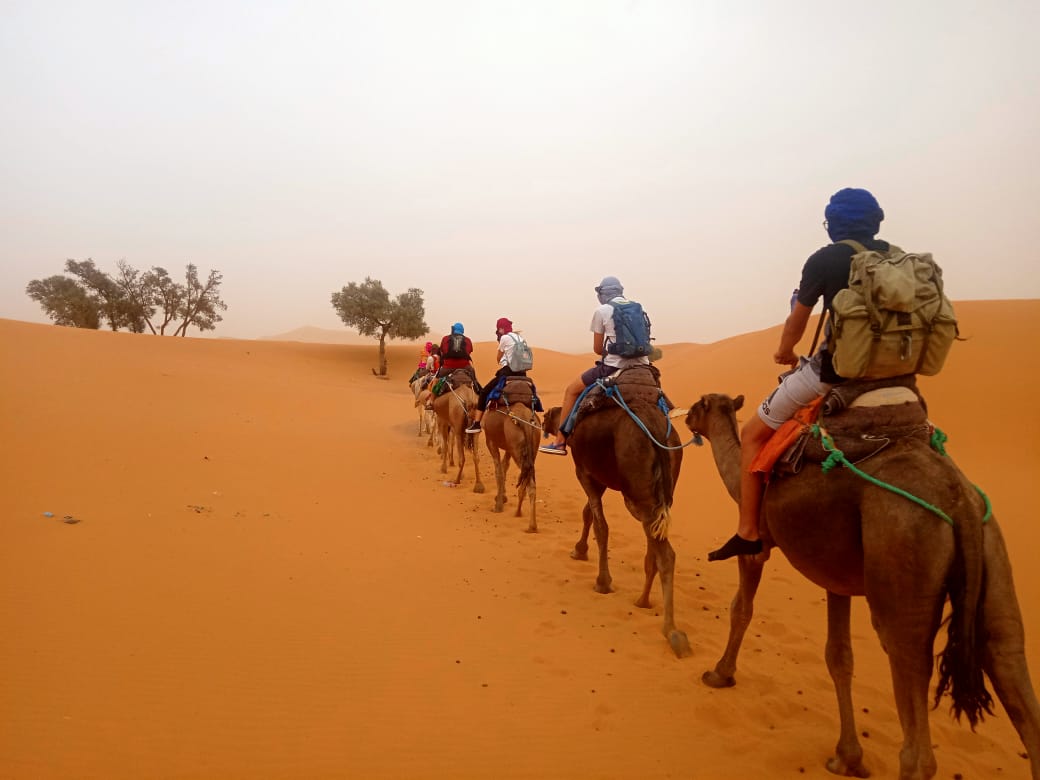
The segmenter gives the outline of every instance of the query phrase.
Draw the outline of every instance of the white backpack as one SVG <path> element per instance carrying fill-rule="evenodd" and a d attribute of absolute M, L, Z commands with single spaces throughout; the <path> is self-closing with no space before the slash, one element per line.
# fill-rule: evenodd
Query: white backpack
<path fill-rule="evenodd" d="M 530 370 L 533 366 L 533 355 L 531 349 L 525 340 L 516 333 L 509 333 L 515 343 L 508 361 L 508 367 L 515 372 Z"/>

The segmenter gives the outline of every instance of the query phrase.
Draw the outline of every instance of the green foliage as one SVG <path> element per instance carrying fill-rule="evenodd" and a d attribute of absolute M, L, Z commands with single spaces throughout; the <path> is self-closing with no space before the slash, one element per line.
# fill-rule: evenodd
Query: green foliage
<path fill-rule="evenodd" d="M 40 303 L 48 317 L 57 325 L 94 329 L 99 329 L 101 321 L 100 309 L 96 302 L 76 281 L 60 275 L 56 275 L 40 280 L 32 280 L 27 286 L 26 291 L 30 298 Z"/>
<path fill-rule="evenodd" d="M 346 326 L 356 328 L 360 335 L 377 337 L 379 344 L 379 375 L 386 375 L 385 342 L 387 338 L 413 339 L 423 336 L 429 329 L 424 320 L 425 314 L 422 289 L 412 288 L 392 299 L 380 281 L 367 277 L 362 284 L 352 282 L 331 296 L 331 304 Z"/>
<path fill-rule="evenodd" d="M 146 329 L 163 336 L 170 324 L 179 321 L 172 335 L 186 335 L 188 327 L 194 326 L 201 331 L 213 330 L 222 317 L 218 312 L 228 308 L 218 295 L 223 276 L 217 271 L 211 271 L 205 283 L 199 280 L 197 268 L 192 264 L 187 265 L 184 284 L 174 281 L 164 267 L 154 267 L 144 274 L 122 260 L 117 264 L 118 274 L 111 276 L 98 269 L 92 260 L 79 261 L 68 259 L 65 265 L 66 276 L 55 276 L 29 282 L 26 293 L 44 308 L 45 313 L 57 324 L 98 329 L 103 321 L 112 330 L 126 329 L 136 333 L 144 333 Z"/>
<path fill-rule="evenodd" d="M 340 291 L 332 294 L 331 302 L 338 315 L 347 326 L 356 328 L 361 335 L 370 336 L 407 339 L 420 337 L 429 330 L 424 318 L 423 290 L 412 288 L 392 300 L 380 281 L 367 277 L 362 284 L 351 282 Z"/>

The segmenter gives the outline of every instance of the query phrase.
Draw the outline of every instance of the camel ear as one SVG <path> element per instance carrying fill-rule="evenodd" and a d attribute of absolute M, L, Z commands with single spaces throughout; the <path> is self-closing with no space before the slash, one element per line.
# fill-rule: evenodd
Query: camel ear
<path fill-rule="evenodd" d="M 738 410 L 742 408 L 744 401 L 744 395 L 739 395 L 733 399 L 734 411 Z"/>

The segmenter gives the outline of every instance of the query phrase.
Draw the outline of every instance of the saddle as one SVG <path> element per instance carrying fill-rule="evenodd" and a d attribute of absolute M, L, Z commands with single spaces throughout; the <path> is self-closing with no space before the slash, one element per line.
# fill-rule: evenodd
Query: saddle
<path fill-rule="evenodd" d="M 435 383 L 431 389 L 433 395 L 438 396 L 444 393 L 448 388 L 457 389 L 464 386 L 469 386 L 473 388 L 475 392 L 479 392 L 479 387 L 474 374 L 471 368 L 459 368 L 453 370 Z"/>
<path fill-rule="evenodd" d="M 841 450 L 849 461 L 855 463 L 865 461 L 899 440 L 915 439 L 929 444 L 933 428 L 927 417 L 926 404 L 916 385 L 916 375 L 909 375 L 877 380 L 852 380 L 837 386 L 782 426 L 762 450 L 752 465 L 752 471 L 775 477 L 799 473 L 805 462 L 822 463 L 829 457 L 830 451 L 812 430 L 816 422 L 831 440 L 830 447 Z"/>
<path fill-rule="evenodd" d="M 588 387 L 576 406 L 573 426 L 584 417 L 609 408 L 617 408 L 618 404 L 613 397 L 616 393 L 629 407 L 633 404 L 658 406 L 664 415 L 674 407 L 661 388 L 659 371 L 654 365 L 635 365 L 618 371 Z"/>
<path fill-rule="evenodd" d="M 536 411 L 542 411 L 542 406 L 533 381 L 525 376 L 506 376 L 499 379 L 495 387 L 489 394 L 489 408 L 507 407 L 517 403 Z"/>

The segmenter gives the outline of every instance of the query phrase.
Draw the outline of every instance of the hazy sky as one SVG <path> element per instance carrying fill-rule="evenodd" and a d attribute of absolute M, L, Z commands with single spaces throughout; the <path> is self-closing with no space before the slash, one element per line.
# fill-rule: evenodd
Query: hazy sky
<path fill-rule="evenodd" d="M 110 272 L 121 257 L 142 270 L 157 264 L 179 274 L 188 262 L 223 272 L 227 312 L 215 335 L 253 339 L 302 326 L 343 328 L 329 302 L 331 293 L 370 274 L 395 294 L 417 286 L 425 291 L 427 322 L 438 335 L 459 319 L 474 339 L 490 340 L 498 316 L 509 316 L 533 343 L 576 351 L 589 348 L 595 283 L 615 274 L 650 313 L 660 342 L 707 342 L 780 323 L 806 255 L 828 241 L 821 225 L 826 199 L 839 187 L 872 189 L 888 215 L 880 235 L 907 248 L 935 253 L 952 299 L 1040 298 L 1040 47 L 1040 2 L 1033 0 L 722 2 L 372 0 L 368 2 L 3 2 L 0 10 L 0 317 L 47 321 L 23 291 L 28 280 L 60 273 L 66 258 L 92 259 Z"/>

